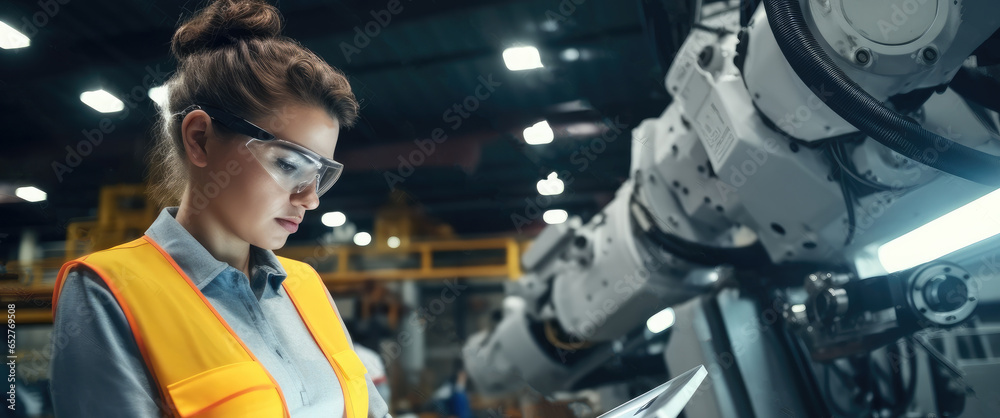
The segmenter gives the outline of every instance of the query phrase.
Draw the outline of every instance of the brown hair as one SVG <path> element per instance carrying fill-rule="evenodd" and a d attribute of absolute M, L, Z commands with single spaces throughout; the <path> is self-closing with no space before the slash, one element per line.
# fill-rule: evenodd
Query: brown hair
<path fill-rule="evenodd" d="M 260 120 L 283 105 L 296 104 L 322 107 L 345 128 L 353 126 L 358 114 L 358 104 L 345 75 L 296 41 L 280 34 L 283 20 L 275 7 L 260 0 L 216 0 L 180 25 L 171 41 L 171 52 L 179 62 L 177 70 L 165 83 L 168 93 L 167 103 L 160 109 L 161 116 L 154 129 L 154 145 L 147 157 L 151 172 L 146 195 L 160 207 L 178 205 L 189 178 L 181 131 L 182 118 L 171 116 L 194 104 L 216 105 L 249 120 Z M 214 128 L 227 132 L 223 126 L 215 124 Z"/>

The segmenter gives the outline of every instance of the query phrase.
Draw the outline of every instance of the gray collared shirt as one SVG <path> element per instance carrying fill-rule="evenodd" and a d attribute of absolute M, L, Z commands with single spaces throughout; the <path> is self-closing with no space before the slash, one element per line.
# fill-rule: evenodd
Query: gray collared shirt
<path fill-rule="evenodd" d="M 273 252 L 251 245 L 250 263 L 252 280 L 239 270 L 214 258 L 175 218 L 179 207 L 165 207 L 145 233 L 170 255 L 279 384 L 292 417 L 342 417 L 344 406 L 342 390 L 334 371 L 304 324 L 281 284 L 287 275 Z M 138 349 L 130 327 L 117 301 L 97 273 L 79 264 L 68 272 L 60 294 L 52 336 L 51 393 L 57 417 L 93 416 L 110 417 L 163 417 L 161 397 Z M 370 417 L 389 418 L 388 407 L 367 375 Z M 328 290 L 326 295 L 337 310 Z"/>

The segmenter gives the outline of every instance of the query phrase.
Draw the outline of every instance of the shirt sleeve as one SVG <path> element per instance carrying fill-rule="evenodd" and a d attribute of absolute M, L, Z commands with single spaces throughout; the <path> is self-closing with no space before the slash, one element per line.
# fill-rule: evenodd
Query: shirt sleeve
<path fill-rule="evenodd" d="M 103 280 L 94 272 L 82 264 L 71 268 L 67 274 L 58 301 L 51 341 L 52 357 L 50 365 L 50 389 L 55 415 L 61 417 L 88 416 L 115 417 L 163 417 L 162 402 L 154 380 L 147 369 L 123 311 Z"/>
<path fill-rule="evenodd" d="M 388 406 L 375 386 L 370 376 L 370 373 L 366 373 L 365 378 L 367 383 L 369 400 L 368 415 L 369 418 L 393 418 L 388 412 Z M 347 331 L 346 326 L 328 288 L 324 284 L 323 288 L 329 301 L 333 308 L 347 338 L 349 344 L 353 350 L 354 346 L 352 339 Z"/>

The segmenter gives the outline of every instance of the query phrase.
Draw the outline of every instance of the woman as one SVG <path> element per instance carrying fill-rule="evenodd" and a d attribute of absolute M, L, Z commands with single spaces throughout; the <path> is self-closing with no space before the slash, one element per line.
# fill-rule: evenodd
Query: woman
<path fill-rule="evenodd" d="M 359 108 L 345 76 L 295 41 L 280 35 L 282 18 L 274 7 L 257 1 L 229 0 L 213 2 L 179 27 L 170 47 L 180 65 L 167 83 L 169 94 L 150 161 L 153 168 L 150 194 L 164 208 L 142 238 L 65 263 L 59 273 L 53 298 L 54 321 L 51 393 L 58 417 L 238 416 L 387 417 L 387 408 L 357 356 L 330 294 L 315 271 L 308 264 L 273 255 L 335 181 L 344 167 L 332 159 L 340 128 L 352 126 Z"/>

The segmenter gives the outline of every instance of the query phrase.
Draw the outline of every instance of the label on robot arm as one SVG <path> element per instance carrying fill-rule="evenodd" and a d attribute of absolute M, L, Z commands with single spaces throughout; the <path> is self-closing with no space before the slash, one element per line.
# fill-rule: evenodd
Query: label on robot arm
<path fill-rule="evenodd" d="M 703 143 L 713 165 L 718 170 L 727 155 L 730 153 L 736 142 L 735 136 L 729 126 L 725 121 L 721 111 L 713 100 L 708 100 L 702 108 L 697 117 L 695 127 Z"/>

